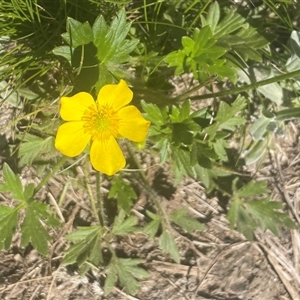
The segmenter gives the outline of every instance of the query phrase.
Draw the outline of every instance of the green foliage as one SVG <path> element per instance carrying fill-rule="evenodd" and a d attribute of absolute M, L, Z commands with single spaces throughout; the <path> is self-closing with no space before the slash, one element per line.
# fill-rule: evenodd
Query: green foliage
<path fill-rule="evenodd" d="M 137 266 L 143 262 L 139 259 L 122 259 L 114 256 L 111 260 L 106 270 L 107 276 L 105 283 L 104 290 L 106 295 L 110 293 L 118 280 L 119 280 L 121 286 L 124 287 L 126 293 L 133 295 L 137 293 L 140 288 L 139 284 L 135 278 L 140 279 L 146 279 L 149 277 L 149 273 L 142 268 Z"/>
<path fill-rule="evenodd" d="M 249 26 L 244 18 L 233 10 L 229 11 L 227 15 L 220 21 L 220 8 L 218 2 L 214 2 L 210 7 L 207 16 L 201 15 L 202 29 L 196 28 L 195 29 L 192 37 L 183 36 L 181 41 L 183 49 L 171 52 L 166 56 L 165 60 L 169 67 L 176 67 L 175 74 L 178 75 L 187 72 L 193 72 L 194 77 L 200 81 L 207 79 L 210 75 L 217 74 L 221 80 L 226 77 L 235 83 L 237 79 L 236 69 L 242 64 L 241 58 L 245 61 L 250 59 L 258 61 L 262 61 L 262 57 L 258 50 L 266 46 L 269 42 L 253 28 Z"/>
<path fill-rule="evenodd" d="M 160 225 L 161 225 L 162 220 L 159 215 L 153 213 L 149 211 L 146 211 L 146 213 L 152 220 L 144 227 L 144 231 L 149 237 L 154 238 L 158 230 Z"/>
<path fill-rule="evenodd" d="M 19 217 L 19 213 L 23 208 L 25 211 L 25 217 L 21 224 L 22 242 L 22 246 L 27 246 L 30 242 L 40 254 L 47 255 L 48 253 L 48 242 L 51 238 L 45 226 L 58 226 L 59 222 L 53 217 L 47 205 L 39 202 L 33 199 L 34 193 L 34 184 L 28 184 L 23 188 L 20 178 L 15 174 L 7 164 L 4 164 L 3 171 L 4 183 L 0 185 L 0 192 L 10 192 L 13 198 L 19 202 L 18 206 L 14 208 L 4 206 L 0 206 L 0 249 L 9 249 L 13 235 L 19 222 L 18 217 Z"/>
<path fill-rule="evenodd" d="M 109 192 L 108 197 L 109 198 L 117 198 L 118 203 L 118 207 L 119 207 L 127 213 L 125 214 L 129 214 L 134 200 L 138 197 L 137 196 L 134 190 L 131 186 L 131 185 L 127 183 L 120 177 L 116 177 Z"/>
<path fill-rule="evenodd" d="M 7 206 L 0 206 L 0 249 L 9 249 L 10 245 L 11 245 L 12 237 L 16 229 L 18 222 L 18 209 L 16 208 L 11 208 Z"/>
<path fill-rule="evenodd" d="M 239 178 L 250 165 L 259 169 L 269 148 L 274 147 L 277 134 L 285 134 L 285 123 L 299 118 L 300 72 L 300 31 L 299 24 L 300 7 L 293 1 L 281 1 L 276 5 L 271 1 L 256 1 L 254 6 L 246 6 L 226 1 L 127 1 L 103 1 L 85 0 L 43 1 L 3 0 L 0 4 L 0 98 L 13 108 L 16 117 L 4 129 L 12 128 L 12 136 L 6 153 L 13 154 L 19 168 L 26 166 L 36 170 L 41 181 L 40 185 L 23 184 L 21 179 L 7 164 L 3 164 L 3 181 L 0 185 L 0 193 L 10 193 L 12 199 L 7 206 L 0 204 L 0 250 L 11 248 L 13 235 L 20 229 L 22 248 L 29 243 L 43 255 L 47 255 L 53 232 L 51 228 L 59 225 L 46 203 L 36 197 L 37 192 L 58 172 L 65 172 L 58 178 L 68 180 L 57 204 L 59 209 L 63 204 L 70 184 L 84 194 L 88 191 L 94 218 L 87 219 L 85 227 L 78 227 L 66 237 L 71 246 L 64 252 L 63 264 L 77 264 L 80 274 L 85 274 L 92 266 L 100 270 L 107 296 L 117 284 L 128 294 L 135 295 L 140 287 L 139 281 L 149 277 L 141 259 L 119 257 L 118 243 L 139 232 L 154 240 L 163 252 L 179 264 L 181 257 L 175 238 L 176 231 L 191 233 L 206 227 L 188 214 L 188 207 L 180 207 L 170 215 L 165 211 L 158 193 L 154 191 L 143 168 L 150 169 L 153 165 L 139 166 L 138 158 L 130 146 L 125 154 L 130 171 L 125 170 L 111 180 L 104 177 L 104 190 L 100 184 L 100 176 L 94 176 L 85 165 L 83 179 L 78 172 L 85 163 L 81 158 L 74 160 L 64 158 L 58 162 L 58 155 L 53 146 L 55 133 L 60 121 L 58 117 L 58 101 L 61 96 L 86 91 L 95 96 L 103 85 L 118 82 L 122 77 L 132 86 L 134 97 L 132 104 L 142 108 L 145 116 L 151 123 L 148 139 L 141 144 L 147 151 L 147 164 L 149 154 L 158 156 L 161 164 L 170 164 L 175 186 L 186 177 L 193 177 L 204 185 L 207 193 L 218 191 L 230 196 L 227 216 L 231 227 L 240 231 L 250 240 L 254 238 L 254 231 L 259 228 L 279 234 L 281 227 L 297 228 L 286 212 L 289 208 L 271 200 L 267 182 L 252 180 L 245 184 Z M 146 203 L 139 207 L 140 194 Z M 231 190 L 228 182 L 234 182 Z M 103 190 L 110 191 L 100 195 Z"/>
<path fill-rule="evenodd" d="M 235 131 L 236 130 L 238 125 L 241 125 L 245 123 L 245 119 L 243 117 L 237 116 L 235 115 L 239 112 L 243 110 L 246 106 L 246 102 L 244 98 L 240 96 L 238 96 L 236 100 L 233 102 L 231 106 L 229 105 L 225 102 L 221 102 L 215 120 L 216 122 L 210 126 L 206 129 L 206 133 L 209 135 L 210 139 L 214 139 L 216 136 L 217 131 L 220 129 L 231 131 Z"/>
<path fill-rule="evenodd" d="M 58 226 L 59 224 L 53 218 L 49 213 L 47 205 L 36 201 L 35 201 L 26 206 L 26 215 L 23 222 L 21 226 L 22 240 L 22 246 L 27 246 L 28 243 L 31 242 L 34 248 L 40 253 L 44 255 L 48 255 L 48 242 L 52 239 L 48 232 L 44 226 L 41 222 L 41 220 L 48 225 L 54 225 Z"/>
<path fill-rule="evenodd" d="M 113 82 L 115 77 L 120 77 L 118 66 L 123 63 L 128 61 L 130 58 L 129 54 L 137 47 L 138 39 L 125 39 L 130 29 L 131 23 L 127 22 L 125 10 L 120 10 L 109 27 L 101 14 L 97 17 L 92 27 L 86 22 L 82 23 L 71 18 L 67 19 L 67 32 L 62 34 L 63 38 L 69 46 L 58 46 L 53 51 L 54 54 L 64 57 L 76 70 L 76 81 L 80 83 L 88 75 L 90 81 L 88 84 L 89 88 L 95 87 L 97 93 L 103 85 Z M 84 90 L 91 91 L 86 86 Z"/>
<path fill-rule="evenodd" d="M 114 224 L 112 231 L 113 234 L 118 235 L 124 235 L 129 233 L 133 233 L 136 231 L 136 227 L 135 226 L 137 225 L 138 221 L 137 217 L 133 216 L 129 216 L 127 219 L 125 211 L 121 210 L 120 211 L 118 215 L 115 219 Z"/>
<path fill-rule="evenodd" d="M 228 160 L 225 148 L 227 147 L 225 138 L 229 138 L 229 134 L 245 123 L 245 117 L 238 115 L 246 106 L 246 100 L 239 95 L 234 102 L 230 105 L 222 101 L 214 121 L 210 124 L 210 116 L 206 109 L 192 113 L 190 101 L 186 101 L 182 105 L 167 107 L 161 109 L 154 104 L 146 103 L 142 101 L 142 106 L 147 118 L 152 122 L 152 127 L 149 134 L 152 139 L 156 141 L 154 147 L 158 149 L 160 158 L 162 163 L 169 159 L 175 162 L 173 166 L 176 177 L 175 183 L 179 182 L 185 176 L 190 176 L 195 178 L 199 178 L 199 167 L 207 169 L 212 169 L 215 162 Z"/>
<path fill-rule="evenodd" d="M 195 230 L 204 230 L 205 228 L 205 226 L 193 218 L 189 216 L 185 215 L 187 214 L 187 208 L 183 208 L 179 210 L 178 211 L 171 214 L 170 219 L 177 225 L 184 229 L 188 232 L 191 233 Z"/>
<path fill-rule="evenodd" d="M 159 245 L 163 252 L 168 253 L 169 253 L 174 261 L 178 263 L 180 262 L 180 257 L 178 248 L 172 235 L 169 231 L 166 230 L 160 235 L 159 240 Z"/>
<path fill-rule="evenodd" d="M 237 226 L 238 230 L 246 236 L 249 240 L 253 240 L 254 235 L 253 231 L 258 228 L 265 230 L 267 229 L 271 230 L 274 234 L 278 235 L 280 226 L 288 228 L 297 228 L 296 224 L 291 220 L 287 213 L 282 212 L 283 204 L 279 202 L 272 201 L 268 198 L 262 198 L 262 196 L 268 194 L 269 190 L 267 187 L 267 182 L 265 181 L 257 182 L 251 181 L 241 188 L 234 190 L 227 216 L 230 223 L 231 228 Z M 261 198 L 259 199 L 252 199 L 254 198 Z"/>
<path fill-rule="evenodd" d="M 23 187 L 20 179 L 12 170 L 9 166 L 9 165 L 5 163 L 3 169 L 3 175 L 4 183 L 0 185 L 0 191 L 3 192 L 11 192 L 12 195 L 14 199 L 25 202 L 27 200 L 24 195 Z"/>
<path fill-rule="evenodd" d="M 169 67 L 176 67 L 175 71 L 175 75 L 182 74 L 184 71 L 189 72 L 193 72 L 194 77 L 201 81 L 206 79 L 213 74 L 217 74 L 222 78 L 227 77 L 234 81 L 236 80 L 236 73 L 230 66 L 226 64 L 226 60 L 222 59 L 222 56 L 226 53 L 226 49 L 217 45 L 217 40 L 213 36 L 210 26 L 207 26 L 201 29 L 196 28 L 192 38 L 185 36 L 182 39 L 182 43 L 183 49 L 168 54 L 165 60 Z"/>
<path fill-rule="evenodd" d="M 34 135 L 28 134 L 26 134 L 22 143 L 21 143 L 19 148 L 18 155 L 20 158 L 19 165 L 21 166 L 28 165 L 32 165 L 33 161 L 40 159 L 42 155 L 46 154 L 53 150 L 53 148 L 54 140 L 52 136 L 50 136 L 46 138 L 41 138 Z"/>
<path fill-rule="evenodd" d="M 152 219 L 144 228 L 144 232 L 150 237 L 153 238 L 157 233 L 159 228 L 162 227 L 163 231 L 159 237 L 159 244 L 163 252 L 169 253 L 174 261 L 179 262 L 180 260 L 179 252 L 175 242 L 173 236 L 168 229 L 167 229 L 169 225 L 164 218 L 160 216 L 149 211 L 146 211 L 147 215 Z M 196 220 L 189 216 L 187 216 L 187 209 L 183 208 L 175 212 L 170 215 L 170 221 L 171 221 L 191 234 L 195 230 L 201 230 L 205 229 L 205 226 Z"/>
<path fill-rule="evenodd" d="M 65 252 L 65 256 L 62 262 L 66 265 L 77 263 L 80 268 L 87 261 L 95 265 L 97 265 L 103 261 L 101 245 L 101 239 L 104 232 L 103 228 L 99 226 L 91 226 L 89 227 L 79 227 L 78 229 L 67 236 L 67 239 L 73 242 L 73 245 Z"/>

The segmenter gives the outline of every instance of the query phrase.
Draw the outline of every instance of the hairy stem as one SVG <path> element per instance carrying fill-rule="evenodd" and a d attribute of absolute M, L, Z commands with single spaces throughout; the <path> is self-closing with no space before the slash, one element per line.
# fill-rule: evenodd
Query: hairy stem
<path fill-rule="evenodd" d="M 194 96 L 189 99 L 194 100 L 198 100 L 217 97 L 221 97 L 229 95 L 231 95 L 239 93 L 246 91 L 250 89 L 254 89 L 265 85 L 293 78 L 297 76 L 300 76 L 300 70 L 297 70 L 292 72 L 285 74 L 277 76 L 263 80 L 247 85 L 226 90 L 216 93 L 212 93 Z M 198 87 L 193 88 L 193 91 L 197 90 L 203 86 L 203 82 L 197 86 Z M 181 95 L 179 100 L 183 100 L 182 95 Z"/>
<path fill-rule="evenodd" d="M 100 218 L 97 210 L 96 205 L 95 199 L 92 191 L 91 186 L 89 182 L 89 160 L 86 160 L 84 170 L 85 179 L 86 183 L 87 190 L 89 197 L 92 210 L 95 218 L 98 219 L 99 223 L 99 224 L 103 225 L 102 224 L 101 218 Z"/>
<path fill-rule="evenodd" d="M 101 193 L 101 175 L 98 171 L 96 174 L 96 194 L 97 200 L 98 212 L 100 223 L 103 226 L 107 226 L 107 221 L 106 217 L 104 213 L 104 209 L 103 200 Z"/>

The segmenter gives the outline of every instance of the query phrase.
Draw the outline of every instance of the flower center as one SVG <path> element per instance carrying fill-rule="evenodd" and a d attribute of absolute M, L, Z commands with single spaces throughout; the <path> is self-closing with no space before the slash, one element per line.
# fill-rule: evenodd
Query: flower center
<path fill-rule="evenodd" d="M 84 125 L 83 125 L 85 132 L 90 134 L 93 140 L 97 139 L 101 141 L 107 139 L 112 135 L 116 138 L 118 134 L 119 122 L 119 118 L 116 112 L 110 107 L 97 104 L 97 110 L 93 105 L 86 109 L 81 120 L 84 121 Z"/>

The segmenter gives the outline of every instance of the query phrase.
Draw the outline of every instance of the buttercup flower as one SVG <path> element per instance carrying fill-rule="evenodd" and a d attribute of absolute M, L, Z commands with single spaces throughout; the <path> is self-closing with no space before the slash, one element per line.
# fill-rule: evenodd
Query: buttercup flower
<path fill-rule="evenodd" d="M 133 93 L 123 79 L 117 84 L 111 84 L 103 86 L 100 90 L 96 102 L 90 94 L 85 92 L 81 92 L 71 97 L 61 97 L 61 103 L 60 114 L 62 119 L 67 122 L 63 123 L 58 129 L 55 142 L 55 146 L 60 152 L 69 157 L 74 157 L 78 155 L 85 149 L 89 142 L 91 142 L 90 151 L 90 159 L 92 164 L 95 169 L 108 175 L 113 175 L 121 169 L 125 167 L 126 161 L 116 139 L 124 137 L 135 142 L 143 142 L 146 138 L 150 122 L 144 119 L 139 110 L 134 106 L 128 104 L 132 101 Z"/>

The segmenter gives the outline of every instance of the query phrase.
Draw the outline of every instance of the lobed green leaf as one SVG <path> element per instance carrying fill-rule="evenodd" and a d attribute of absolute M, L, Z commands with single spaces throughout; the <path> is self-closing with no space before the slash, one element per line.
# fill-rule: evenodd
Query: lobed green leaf
<path fill-rule="evenodd" d="M 176 244 L 173 237 L 169 232 L 165 230 L 160 236 L 159 239 L 159 245 L 163 252 L 165 253 L 169 253 L 174 261 L 177 263 L 181 262 L 180 261 L 180 257 L 177 245 Z"/>
<path fill-rule="evenodd" d="M 3 173 L 4 183 L 0 185 L 0 191 L 5 192 L 10 192 L 15 200 L 24 201 L 26 201 L 26 197 L 24 196 L 22 184 L 20 179 L 19 176 L 14 173 L 7 163 L 4 163 L 3 169 Z"/>
<path fill-rule="evenodd" d="M 13 208 L 6 206 L 0 206 L 0 249 L 4 249 L 2 248 L 8 249 L 11 245 L 12 237 L 17 227 L 18 221 L 18 210 L 17 208 Z"/>

